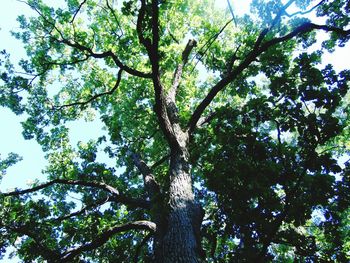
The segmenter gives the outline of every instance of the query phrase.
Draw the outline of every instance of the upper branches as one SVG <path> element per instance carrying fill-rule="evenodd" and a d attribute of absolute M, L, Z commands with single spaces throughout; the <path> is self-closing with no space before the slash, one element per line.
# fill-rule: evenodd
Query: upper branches
<path fill-rule="evenodd" d="M 105 52 L 99 53 L 94 52 L 91 48 L 75 41 L 73 41 L 66 37 L 62 32 L 56 25 L 56 21 L 54 21 L 52 17 L 50 19 L 42 13 L 40 9 L 39 4 L 33 4 L 29 2 L 25 1 L 20 1 L 25 3 L 38 13 L 41 18 L 48 24 L 50 25 L 51 29 L 45 29 L 50 39 L 59 43 L 62 43 L 79 51 L 83 53 L 89 57 L 98 58 L 106 58 L 110 57 L 119 68 L 125 71 L 131 75 L 144 78 L 150 78 L 153 76 L 149 73 L 145 73 L 132 68 L 126 65 L 119 59 L 117 55 L 110 50 Z M 78 8 L 72 19 L 70 23 L 73 23 L 75 18 L 77 14 L 80 10 L 83 5 L 86 4 L 86 1 L 83 1 Z M 53 32 L 55 31 L 59 34 L 60 38 L 54 37 Z M 108 7 L 110 7 L 107 0 Z"/>
<path fill-rule="evenodd" d="M 161 128 L 165 137 L 169 144 L 170 148 L 178 148 L 180 144 L 176 133 L 174 130 L 172 116 L 169 116 L 167 109 L 166 96 L 161 79 L 159 67 L 160 60 L 159 53 L 159 41 L 160 37 L 159 32 L 159 0 L 153 0 L 149 6 L 145 0 L 141 0 L 141 5 L 138 14 L 136 29 L 139 41 L 145 48 L 148 54 L 152 69 L 152 79 L 155 97 L 155 101 L 154 110 L 157 116 Z M 149 36 L 150 32 L 152 36 Z"/>
<path fill-rule="evenodd" d="M 259 55 L 266 51 L 273 46 L 278 44 L 292 39 L 293 38 L 314 30 L 322 30 L 328 32 L 334 32 L 344 37 L 350 36 L 350 29 L 348 30 L 326 25 L 318 25 L 310 22 L 306 22 L 296 27 L 291 31 L 283 36 L 274 38 L 265 42 L 264 43 L 264 38 L 267 33 L 270 29 L 265 29 L 261 32 L 256 41 L 253 48 L 247 55 L 241 63 L 212 87 L 205 97 L 197 107 L 194 111 L 188 123 L 188 127 L 190 134 L 194 131 L 200 118 L 205 110 L 208 106 L 213 100 L 220 91 L 224 89 L 227 85 L 236 79 L 251 63 L 257 59 Z"/>

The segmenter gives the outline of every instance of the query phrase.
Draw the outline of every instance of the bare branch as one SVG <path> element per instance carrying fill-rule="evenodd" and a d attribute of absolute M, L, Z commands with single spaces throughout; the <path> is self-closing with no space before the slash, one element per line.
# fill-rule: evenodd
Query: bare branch
<path fill-rule="evenodd" d="M 70 23 L 73 23 L 77 15 L 81 9 L 83 5 L 87 2 L 87 0 L 83 0 L 81 4 L 80 4 L 78 8 L 74 14 L 72 20 L 71 19 Z"/>
<path fill-rule="evenodd" d="M 319 3 L 308 10 L 304 11 L 298 11 L 294 13 L 290 14 L 289 15 L 286 11 L 285 14 L 285 15 L 289 17 L 290 18 L 296 15 L 305 15 L 310 13 L 316 9 L 318 7 L 324 2 L 326 1 L 324 0 L 320 1 Z"/>
<path fill-rule="evenodd" d="M 216 33 L 208 39 L 198 51 L 195 57 L 197 57 L 197 61 L 194 66 L 191 72 L 191 74 L 196 67 L 199 62 L 204 56 L 209 49 L 210 47 L 215 41 L 219 36 L 225 29 L 233 20 L 234 19 L 231 19 L 222 27 L 218 33 Z"/>
<path fill-rule="evenodd" d="M 49 182 L 28 189 L 22 190 L 18 190 L 6 193 L 0 193 L 0 196 L 4 197 L 11 196 L 17 196 L 25 194 L 33 193 L 40 190 L 56 184 L 70 185 L 90 187 L 99 189 L 111 194 L 109 200 L 122 203 L 129 206 L 134 207 L 138 207 L 147 209 L 150 207 L 149 202 L 142 199 L 138 199 L 129 197 L 120 193 L 117 189 L 107 184 L 99 182 L 93 181 L 70 180 L 64 179 L 56 179 Z"/>
<path fill-rule="evenodd" d="M 113 10 L 112 6 L 110 6 L 109 0 L 106 0 L 106 4 L 108 8 L 112 14 L 121 32 L 121 37 L 124 33 L 120 24 L 119 19 L 118 21 L 117 17 L 115 13 L 115 10 Z"/>
<path fill-rule="evenodd" d="M 80 101 L 72 103 L 59 106 L 55 106 L 52 108 L 57 109 L 62 109 L 62 108 L 74 106 L 79 105 L 84 105 L 88 104 L 93 101 L 100 97 L 107 95 L 110 95 L 115 92 L 115 91 L 118 87 L 121 81 L 122 69 L 120 69 L 118 73 L 117 80 L 114 86 L 111 90 L 101 93 L 96 94 L 87 100 L 85 101 Z"/>
<path fill-rule="evenodd" d="M 76 248 L 71 249 L 64 252 L 62 258 L 61 256 L 60 262 L 72 262 L 73 259 L 80 254 L 85 251 L 90 251 L 99 247 L 106 243 L 112 236 L 118 233 L 123 232 L 130 230 L 146 230 L 152 232 L 156 232 L 156 224 L 150 221 L 137 221 L 119 225 L 117 225 L 109 229 L 98 235 L 94 240 L 89 243 L 80 246 Z"/>
<path fill-rule="evenodd" d="M 227 0 L 228 6 L 234 22 L 234 23 L 237 28 L 237 23 L 233 10 L 230 0 Z"/>

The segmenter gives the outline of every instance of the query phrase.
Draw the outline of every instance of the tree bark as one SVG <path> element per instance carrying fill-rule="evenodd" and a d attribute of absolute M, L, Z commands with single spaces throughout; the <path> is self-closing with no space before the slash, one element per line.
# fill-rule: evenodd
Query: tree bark
<path fill-rule="evenodd" d="M 156 262 L 169 263 L 196 263 L 201 262 L 200 228 L 203 216 L 202 208 L 195 202 L 188 160 L 188 152 L 186 147 L 171 154 L 170 167 L 170 181 L 168 197 L 168 202 L 166 206 L 167 212 L 165 213 L 166 217 L 163 224 L 161 224 L 155 238 L 155 252 Z"/>

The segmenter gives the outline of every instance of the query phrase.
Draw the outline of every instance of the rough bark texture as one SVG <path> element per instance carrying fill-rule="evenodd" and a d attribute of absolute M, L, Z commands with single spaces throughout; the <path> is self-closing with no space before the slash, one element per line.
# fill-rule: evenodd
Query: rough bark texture
<path fill-rule="evenodd" d="M 197 257 L 197 247 L 194 227 L 192 218 L 194 210 L 194 198 L 191 187 L 191 179 L 186 167 L 183 167 L 184 162 L 180 160 L 173 160 L 172 169 L 171 173 L 173 173 L 169 194 L 169 213 L 167 231 L 165 235 L 163 247 L 165 256 L 164 262 L 198 262 Z"/>
<path fill-rule="evenodd" d="M 158 240 L 156 250 L 156 262 L 172 263 L 179 262 L 194 263 L 201 262 L 200 257 L 201 252 L 200 239 L 200 228 L 203 216 L 200 205 L 195 203 L 192 187 L 192 181 L 188 161 L 188 152 L 186 148 L 186 142 L 181 151 L 172 152 L 170 163 L 170 182 L 166 216 L 165 223 L 159 229 L 161 233 L 157 236 Z"/>

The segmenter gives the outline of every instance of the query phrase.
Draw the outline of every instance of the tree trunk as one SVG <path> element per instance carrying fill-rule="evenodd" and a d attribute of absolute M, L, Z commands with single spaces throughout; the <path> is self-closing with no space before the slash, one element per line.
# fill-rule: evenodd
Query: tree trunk
<path fill-rule="evenodd" d="M 170 162 L 170 176 L 169 197 L 167 205 L 167 211 L 164 223 L 160 227 L 155 239 L 156 245 L 155 250 L 156 262 L 169 263 L 196 263 L 201 262 L 200 257 L 201 253 L 200 236 L 200 227 L 202 222 L 203 214 L 201 207 L 195 202 L 192 187 L 192 179 L 189 171 L 188 156 L 187 149 L 172 154 Z"/>

